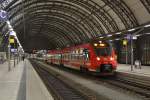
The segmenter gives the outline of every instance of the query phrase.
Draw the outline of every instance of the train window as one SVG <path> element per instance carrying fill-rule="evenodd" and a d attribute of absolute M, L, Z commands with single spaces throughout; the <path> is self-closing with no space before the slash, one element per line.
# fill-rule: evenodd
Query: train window
<path fill-rule="evenodd" d="M 69 60 L 69 54 L 67 52 L 67 60 Z"/>
<path fill-rule="evenodd" d="M 67 55 L 65 53 L 65 61 L 67 59 Z"/>
<path fill-rule="evenodd" d="M 78 54 L 78 48 L 76 51 L 76 54 Z"/>
<path fill-rule="evenodd" d="M 79 60 L 84 60 L 82 59 L 83 55 L 81 53 L 79 56 Z"/>
<path fill-rule="evenodd" d="M 71 59 L 74 60 L 74 57 L 72 53 L 71 55 Z"/>
<path fill-rule="evenodd" d="M 83 52 L 83 49 L 80 49 L 80 54 L 84 53 Z"/>
<path fill-rule="evenodd" d="M 74 60 L 76 60 L 76 53 L 74 56 Z"/>
<path fill-rule="evenodd" d="M 77 56 L 77 60 L 80 60 L 79 55 L 78 53 Z"/>
<path fill-rule="evenodd" d="M 63 58 L 65 61 L 65 54 L 63 54 Z"/>
<path fill-rule="evenodd" d="M 74 54 L 75 54 L 75 51 L 71 52 Z"/>
<path fill-rule="evenodd" d="M 72 53 L 70 53 L 70 58 L 72 61 Z"/>
<path fill-rule="evenodd" d="M 71 60 L 71 53 L 69 53 L 69 60 Z"/>
<path fill-rule="evenodd" d="M 74 60 L 76 60 L 76 54 L 74 54 Z"/>
<path fill-rule="evenodd" d="M 65 54 L 65 60 L 67 60 L 67 54 Z"/>
<path fill-rule="evenodd" d="M 66 61 L 68 59 L 68 55 L 66 53 Z"/>
<path fill-rule="evenodd" d="M 62 54 L 62 59 L 64 59 L 64 54 Z"/>
<path fill-rule="evenodd" d="M 71 60 L 73 60 L 73 54 L 71 52 Z"/>
<path fill-rule="evenodd" d="M 75 60 L 75 54 L 73 54 L 73 60 Z"/>
<path fill-rule="evenodd" d="M 55 59 L 60 59 L 61 57 L 61 55 L 60 54 L 56 54 L 55 57 Z"/>
<path fill-rule="evenodd" d="M 70 58 L 70 54 L 68 53 L 63 54 L 65 55 L 65 60 L 69 60 Z"/>
<path fill-rule="evenodd" d="M 80 59 L 78 58 L 78 54 L 76 54 L 76 60 Z"/>
<path fill-rule="evenodd" d="M 99 56 L 106 56 L 111 55 L 111 49 L 108 47 L 104 47 L 106 48 L 95 48 L 96 55 Z"/>
<path fill-rule="evenodd" d="M 77 60 L 77 54 L 75 54 L 75 60 Z"/>
<path fill-rule="evenodd" d="M 70 60 L 70 54 L 68 52 L 68 60 Z"/>

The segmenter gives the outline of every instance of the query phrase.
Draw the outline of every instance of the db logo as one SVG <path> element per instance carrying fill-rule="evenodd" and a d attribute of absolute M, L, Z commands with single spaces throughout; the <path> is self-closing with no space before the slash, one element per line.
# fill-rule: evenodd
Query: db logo
<path fill-rule="evenodd" d="M 7 12 L 3 10 L 0 10 L 0 20 L 4 21 L 7 20 Z"/>

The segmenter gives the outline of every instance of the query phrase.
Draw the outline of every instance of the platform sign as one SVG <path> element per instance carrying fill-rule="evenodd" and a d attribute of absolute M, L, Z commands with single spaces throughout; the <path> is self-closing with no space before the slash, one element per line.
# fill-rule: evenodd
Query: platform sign
<path fill-rule="evenodd" d="M 11 43 L 15 43 L 15 40 L 13 39 L 9 39 L 10 44 Z"/>
<path fill-rule="evenodd" d="M 10 31 L 9 35 L 14 36 L 16 36 L 16 33 L 14 31 Z"/>
<path fill-rule="evenodd" d="M 17 51 L 17 49 L 12 48 L 11 51 L 12 53 L 16 53 Z"/>
<path fill-rule="evenodd" d="M 2 10 L 0 10 L 0 22 L 3 22 L 7 21 L 8 17 L 8 15 L 6 11 Z"/>
<path fill-rule="evenodd" d="M 123 40 L 123 45 L 126 46 L 128 42 L 127 40 Z"/>
<path fill-rule="evenodd" d="M 131 34 L 128 34 L 126 38 L 129 40 L 131 40 Z"/>

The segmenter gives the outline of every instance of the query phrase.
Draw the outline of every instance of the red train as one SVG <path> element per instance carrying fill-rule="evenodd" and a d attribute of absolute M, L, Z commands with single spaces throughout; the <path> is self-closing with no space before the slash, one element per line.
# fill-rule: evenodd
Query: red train
<path fill-rule="evenodd" d="M 110 43 L 99 41 L 95 42 L 80 45 L 72 47 L 69 47 L 62 50 L 52 50 L 48 51 L 48 56 L 49 54 L 47 61 L 53 64 L 55 64 L 71 68 L 81 70 L 79 71 L 86 72 L 84 71 L 89 71 L 97 73 L 104 75 L 112 75 L 116 69 L 117 65 L 116 57 L 115 52 L 113 48 L 110 44 Z"/>

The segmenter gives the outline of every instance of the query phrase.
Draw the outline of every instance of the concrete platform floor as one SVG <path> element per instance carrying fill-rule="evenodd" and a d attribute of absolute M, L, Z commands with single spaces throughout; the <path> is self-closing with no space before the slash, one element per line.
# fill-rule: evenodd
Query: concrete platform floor
<path fill-rule="evenodd" d="M 11 71 L 8 71 L 8 63 L 0 64 L 0 100 L 53 100 L 53 98 L 45 86 L 36 72 L 33 68 L 29 61 L 27 60 L 23 61 L 25 62 L 22 61 L 15 67 L 14 68 L 13 61 L 11 61 Z M 142 69 L 135 69 L 135 67 L 133 71 L 131 71 L 130 65 L 120 64 L 119 63 L 117 71 L 122 72 L 131 73 L 146 76 L 150 76 L 150 67 L 148 66 L 142 66 Z M 88 85 L 89 88 L 90 84 L 85 84 L 84 84 L 84 86 Z M 101 88 L 103 87 L 97 86 L 97 88 Z M 111 94 L 116 92 L 112 91 Z M 78 82 L 81 82 L 79 79 Z M 77 78 L 73 78 L 74 80 Z M 107 90 L 107 89 L 103 89 L 106 90 Z M 110 92 L 110 89 L 108 89 L 109 90 Z M 86 83 L 88 83 L 87 81 Z M 92 89 L 92 86 L 91 87 Z"/>
<path fill-rule="evenodd" d="M 131 71 L 131 65 L 127 64 L 118 64 L 118 66 L 117 71 L 120 72 L 128 73 L 138 75 L 150 77 L 150 66 L 141 66 L 141 69 L 133 67 L 133 71 Z"/>
<path fill-rule="evenodd" d="M 44 65 L 46 67 L 52 71 L 53 71 L 60 74 L 57 75 L 60 77 L 62 76 L 76 83 L 84 88 L 87 88 L 93 91 L 99 95 L 103 97 L 106 97 L 107 99 L 108 100 L 143 100 L 143 99 L 138 97 L 134 94 L 130 93 L 132 94 L 126 93 L 126 91 L 117 90 L 116 88 L 111 88 L 99 83 L 97 83 L 97 82 L 90 79 L 81 77 L 73 74 L 69 72 L 61 70 L 56 69 L 58 68 L 52 67 L 50 66 L 52 65 L 48 65 L 44 63 L 40 62 L 39 63 Z"/>
<path fill-rule="evenodd" d="M 43 83 L 35 71 L 32 67 L 28 60 L 23 61 L 25 62 L 21 61 L 15 68 L 13 65 L 13 60 L 11 63 L 11 71 L 8 71 L 8 63 L 0 64 L 0 100 L 53 100 L 52 96 L 51 96 Z"/>

